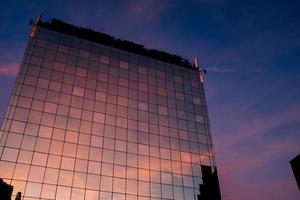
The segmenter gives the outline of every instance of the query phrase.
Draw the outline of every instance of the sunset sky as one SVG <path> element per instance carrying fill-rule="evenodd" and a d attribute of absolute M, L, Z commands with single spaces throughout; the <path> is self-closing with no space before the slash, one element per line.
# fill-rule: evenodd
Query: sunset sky
<path fill-rule="evenodd" d="M 173 0 L 129 0 L 79 1 L 55 0 L 48 3 L 44 1 L 1 1 L 0 7 L 0 121 L 2 121 L 31 29 L 28 22 L 41 11 L 45 20 L 55 17 L 72 24 L 93 29 L 120 38 L 142 44 L 146 47 L 165 51 L 185 57 L 192 60 L 195 55 L 199 56 L 200 63 L 208 72 L 205 78 L 205 87 L 218 167 L 221 189 L 223 200 L 269 200 L 297 200 L 300 196 L 289 162 L 293 158 L 300 153 L 300 0 L 271 1 L 189 0 L 185 1 Z"/>

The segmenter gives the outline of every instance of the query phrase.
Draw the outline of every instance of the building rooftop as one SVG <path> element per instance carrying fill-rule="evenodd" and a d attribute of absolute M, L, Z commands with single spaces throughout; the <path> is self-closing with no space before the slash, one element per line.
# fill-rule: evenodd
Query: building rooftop
<path fill-rule="evenodd" d="M 36 24 L 38 26 L 58 32 L 74 36 L 83 39 L 98 43 L 126 51 L 158 60 L 172 64 L 178 65 L 190 69 L 195 70 L 194 66 L 189 62 L 189 60 L 180 56 L 172 54 L 162 51 L 154 49 L 146 49 L 143 45 L 134 43 L 130 41 L 119 39 L 107 34 L 95 31 L 91 29 L 86 28 L 78 27 L 55 18 L 50 19 L 52 20 L 46 21 L 40 21 Z"/>

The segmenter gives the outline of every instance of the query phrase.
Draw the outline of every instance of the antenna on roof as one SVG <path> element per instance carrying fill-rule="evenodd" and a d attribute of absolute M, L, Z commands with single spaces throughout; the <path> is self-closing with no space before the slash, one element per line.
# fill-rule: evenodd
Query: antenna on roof
<path fill-rule="evenodd" d="M 40 12 L 36 17 L 35 21 L 33 23 L 33 20 L 30 20 L 30 25 L 32 25 L 32 30 L 30 36 L 33 37 L 35 36 L 37 30 L 37 26 L 38 22 L 40 22 L 42 16 L 42 12 Z"/>
<path fill-rule="evenodd" d="M 203 82 L 203 75 L 207 74 L 206 73 L 206 69 L 200 69 L 198 57 L 196 55 L 194 58 L 194 67 L 199 73 L 199 78 L 201 82 L 202 84 Z"/>
<path fill-rule="evenodd" d="M 194 68 L 197 70 L 199 70 L 199 63 L 198 58 L 196 55 L 194 58 Z"/>

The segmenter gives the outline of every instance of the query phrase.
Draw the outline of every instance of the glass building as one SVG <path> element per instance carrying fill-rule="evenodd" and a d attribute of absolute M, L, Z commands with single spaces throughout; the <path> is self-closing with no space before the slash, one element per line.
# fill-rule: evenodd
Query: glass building
<path fill-rule="evenodd" d="M 67 200 L 109 200 L 157 200 L 162 199 L 195 200 L 200 192 L 199 188 L 203 181 L 202 171 L 203 165 L 215 170 L 215 163 L 203 85 L 200 71 L 191 66 L 176 64 L 169 60 L 158 59 L 145 53 L 141 54 L 123 45 L 118 48 L 89 36 L 96 32 L 86 29 L 73 31 L 71 25 L 60 22 L 72 31 L 66 31 L 50 22 L 44 23 L 40 22 L 34 24 L 2 125 L 0 132 L 0 178 L 14 186 L 13 196 L 20 191 L 24 200 L 46 199 Z"/>

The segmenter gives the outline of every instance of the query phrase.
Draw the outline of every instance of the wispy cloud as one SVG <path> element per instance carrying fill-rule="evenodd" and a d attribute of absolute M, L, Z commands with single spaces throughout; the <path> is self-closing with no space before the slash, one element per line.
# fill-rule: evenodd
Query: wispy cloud
<path fill-rule="evenodd" d="M 291 195 L 287 192 L 282 192 L 290 190 L 295 191 L 296 185 L 291 183 L 294 181 L 292 176 L 289 172 L 288 160 L 285 159 L 285 164 L 279 158 L 288 157 L 299 151 L 299 142 L 292 138 L 288 138 L 287 140 L 283 141 L 279 144 L 279 141 L 269 143 L 266 141 L 264 145 L 263 150 L 259 151 L 255 149 L 261 149 L 261 147 L 256 145 L 250 145 L 253 149 L 249 154 L 249 150 L 243 149 L 239 151 L 239 155 L 234 155 L 234 152 L 230 155 L 232 158 L 230 162 L 221 163 L 220 178 L 221 188 L 223 192 L 223 196 L 225 200 L 242 199 L 257 199 L 258 196 L 265 197 L 261 199 L 293 199 L 287 196 Z M 229 192 L 233 186 L 239 193 Z M 276 160 L 278 164 L 284 166 L 273 166 L 274 160 Z M 257 191 L 262 191 L 259 194 L 250 192 L 250 190 Z M 273 184 L 277 185 L 279 190 L 275 190 Z M 274 190 L 272 193 L 265 192 L 268 190 Z M 283 178 L 281 174 L 286 174 Z M 245 186 L 241 187 L 242 183 Z M 252 198 L 248 195 L 251 194 Z M 230 183 L 230 186 L 227 184 Z M 247 182 L 243 181 L 247 180 Z"/>
<path fill-rule="evenodd" d="M 243 72 L 252 73 L 250 72 L 255 73 L 261 73 L 266 71 L 262 68 L 256 67 L 258 68 L 246 68 L 248 69 L 242 68 L 237 68 L 221 67 L 212 66 L 212 67 L 209 66 L 205 69 L 209 72 L 224 73 L 234 73 Z"/>
<path fill-rule="evenodd" d="M 249 173 L 255 171 L 271 162 L 274 158 L 289 154 L 293 154 L 295 152 L 299 151 L 299 142 L 294 138 L 288 137 L 290 138 L 283 139 L 279 141 L 278 140 L 274 141 L 264 141 L 263 146 L 257 145 L 252 145 L 253 149 L 250 150 L 246 147 L 239 150 L 239 155 L 231 155 L 235 156 L 234 161 L 234 165 L 230 162 L 223 165 L 222 168 L 222 173 L 226 176 L 238 171 L 243 171 L 242 176 L 246 176 Z M 251 152 L 251 154 L 248 153 Z"/>
<path fill-rule="evenodd" d="M 239 127 L 239 129 L 234 133 L 235 137 L 234 143 L 238 143 L 257 136 L 275 128 L 288 123 L 295 122 L 300 123 L 299 115 L 300 109 L 300 104 L 296 104 L 291 106 L 284 111 L 283 112 L 279 112 L 271 116 L 265 116 L 257 114 L 252 112 L 255 116 L 253 116 L 253 120 L 246 123 Z"/>
<path fill-rule="evenodd" d="M 294 199 L 295 196 L 298 196 L 298 192 L 297 190 L 293 190 L 293 184 L 294 186 L 293 180 L 281 180 L 277 181 L 269 182 L 268 183 L 262 187 L 262 183 L 256 183 L 252 185 L 251 186 L 251 187 L 240 188 L 236 187 L 236 191 L 231 193 L 231 194 L 225 196 L 224 197 L 224 194 L 222 199 L 226 200 L 230 200 L 245 199 L 245 197 L 248 199 Z M 232 180 L 228 178 L 225 182 L 231 183 Z M 288 193 L 283 190 L 293 191 L 293 193 Z M 259 196 L 261 198 L 256 198 Z"/>
<path fill-rule="evenodd" d="M 205 69 L 210 72 L 212 72 L 224 73 L 231 72 L 235 72 L 239 70 L 235 69 L 223 68 L 219 67 L 209 67 Z"/>
<path fill-rule="evenodd" d="M 0 65 L 0 75 L 16 75 L 18 72 L 19 68 L 19 64 L 8 64 L 6 65 Z"/>
<path fill-rule="evenodd" d="M 286 130 L 284 135 L 280 136 L 276 134 L 280 128 L 292 123 L 296 124 L 300 123 L 299 118 L 300 105 L 297 102 L 282 110 L 279 110 L 271 115 L 259 113 L 250 107 L 230 107 L 236 114 L 235 119 L 229 119 L 229 121 L 234 120 L 235 128 L 225 131 L 215 140 L 216 148 L 227 149 L 223 156 L 227 159 L 217 159 L 219 164 L 220 180 L 224 197 L 225 200 L 242 199 L 255 199 L 259 196 L 263 199 L 292 199 L 288 196 L 296 195 L 285 192 L 297 186 L 288 184 L 293 179 L 292 175 L 288 171 L 288 162 L 300 149 L 299 136 L 293 132 Z M 270 181 L 275 184 L 280 190 L 270 193 L 265 191 L 275 189 L 275 185 L 270 185 Z M 248 116 L 246 121 L 239 114 L 244 115 L 246 112 Z M 239 193 L 230 192 L 234 187 Z M 256 191 L 261 191 L 261 193 L 251 193 L 251 190 Z M 266 134 L 274 134 L 267 137 Z M 278 163 L 277 166 L 273 166 L 274 163 Z M 248 196 L 250 192 L 252 197 Z M 285 174 L 284 178 L 281 174 Z M 283 159 L 285 163 L 282 163 Z"/>

